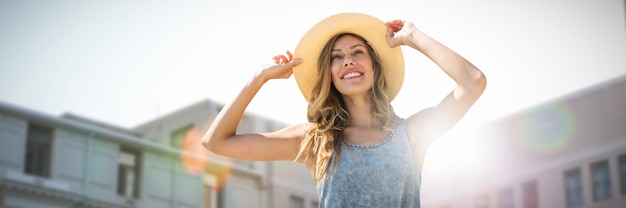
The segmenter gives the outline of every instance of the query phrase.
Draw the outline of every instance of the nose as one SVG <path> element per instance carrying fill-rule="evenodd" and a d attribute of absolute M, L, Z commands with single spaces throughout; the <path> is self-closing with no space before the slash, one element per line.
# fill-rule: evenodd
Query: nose
<path fill-rule="evenodd" d="M 355 65 L 355 64 L 352 58 L 348 57 L 347 56 L 344 60 L 344 62 L 343 66 L 346 67 L 350 66 Z"/>

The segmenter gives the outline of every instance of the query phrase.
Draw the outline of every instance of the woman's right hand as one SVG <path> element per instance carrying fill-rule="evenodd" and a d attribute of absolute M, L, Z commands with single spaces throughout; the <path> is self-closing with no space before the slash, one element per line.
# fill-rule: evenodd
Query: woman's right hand
<path fill-rule="evenodd" d="M 302 59 L 293 59 L 293 55 L 290 51 L 286 51 L 286 57 L 284 54 L 278 55 L 273 57 L 274 60 L 274 64 L 263 67 L 259 72 L 259 74 L 265 81 L 273 79 L 285 79 L 290 77 L 293 73 L 293 67 L 294 67 L 302 63 Z"/>

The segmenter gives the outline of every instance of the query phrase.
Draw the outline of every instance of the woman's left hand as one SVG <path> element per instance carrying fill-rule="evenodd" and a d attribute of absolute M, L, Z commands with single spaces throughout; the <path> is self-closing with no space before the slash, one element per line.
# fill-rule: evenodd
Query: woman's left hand
<path fill-rule="evenodd" d="M 410 22 L 401 20 L 395 20 L 384 23 L 388 26 L 387 35 L 387 41 L 389 46 L 393 48 L 402 45 L 409 45 L 414 42 L 414 36 L 417 32 L 421 32 Z"/>

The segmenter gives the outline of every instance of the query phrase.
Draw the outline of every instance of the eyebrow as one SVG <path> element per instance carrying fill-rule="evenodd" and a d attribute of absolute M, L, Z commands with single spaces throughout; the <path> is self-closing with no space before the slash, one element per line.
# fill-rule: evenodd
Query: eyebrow
<path fill-rule="evenodd" d="M 352 46 L 351 45 L 350 49 L 353 49 L 359 46 L 366 48 L 365 47 L 363 44 L 356 44 Z M 342 51 L 339 49 L 334 49 L 331 51 Z"/>

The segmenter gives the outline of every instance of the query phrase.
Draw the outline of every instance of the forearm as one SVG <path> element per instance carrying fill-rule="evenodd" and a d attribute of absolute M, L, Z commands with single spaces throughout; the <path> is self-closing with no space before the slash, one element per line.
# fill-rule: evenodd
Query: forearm
<path fill-rule="evenodd" d="M 221 110 L 202 139 L 202 144 L 209 150 L 216 148 L 222 142 L 232 136 L 235 136 L 237 127 L 248 105 L 259 90 L 266 81 L 266 80 L 261 73 L 256 73 L 253 77 L 243 88 L 235 99 Z"/>
<path fill-rule="evenodd" d="M 460 55 L 446 46 L 435 40 L 429 36 L 419 31 L 417 31 L 412 34 L 412 40 L 407 44 L 411 47 L 421 52 L 434 62 L 436 64 L 449 76 L 456 82 L 458 86 L 470 91 L 480 87 L 484 81 L 484 76 L 482 72 L 470 62 Z"/>

